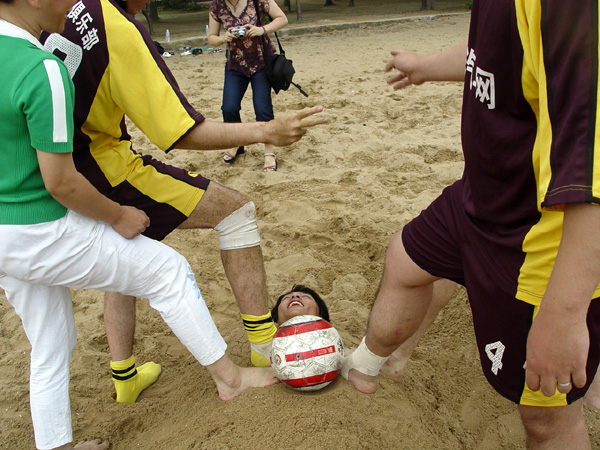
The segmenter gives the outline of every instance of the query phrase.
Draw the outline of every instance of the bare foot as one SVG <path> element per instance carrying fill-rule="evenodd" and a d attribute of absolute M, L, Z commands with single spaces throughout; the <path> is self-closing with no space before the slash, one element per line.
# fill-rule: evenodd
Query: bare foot
<path fill-rule="evenodd" d="M 443 307 L 450 301 L 458 287 L 456 283 L 446 279 L 442 279 L 435 282 L 433 286 L 433 298 L 426 315 L 422 322 L 416 331 L 397 348 L 390 356 L 388 360 L 382 367 L 380 373 L 389 379 L 395 382 L 400 382 L 402 378 L 407 364 L 411 356 L 419 341 L 429 327 L 433 322 Z"/>
<path fill-rule="evenodd" d="M 277 166 L 278 168 L 276 157 L 274 153 L 265 153 L 264 156 L 264 161 L 263 172 L 277 171 Z"/>
<path fill-rule="evenodd" d="M 271 367 L 256 367 L 244 368 L 236 365 L 225 355 L 216 362 L 206 367 L 215 382 L 220 397 L 224 402 L 232 399 L 243 392 L 247 389 L 253 387 L 263 387 L 279 383 L 279 381 Z"/>
<path fill-rule="evenodd" d="M 377 388 L 377 377 L 373 376 L 366 375 L 362 373 L 355 369 L 351 369 L 348 374 L 348 381 L 351 382 L 358 391 L 367 394 L 371 394 L 375 392 Z"/>
<path fill-rule="evenodd" d="M 597 375 L 583 399 L 584 404 L 595 408 L 600 410 L 600 379 Z"/>
<path fill-rule="evenodd" d="M 234 163 L 237 157 L 245 152 L 244 146 L 240 146 L 240 147 L 230 149 L 224 154 L 223 159 L 225 163 Z"/>
<path fill-rule="evenodd" d="M 347 357 L 353 353 L 356 348 L 344 348 L 344 358 L 342 372 L 342 376 L 352 383 L 357 390 L 362 393 L 371 394 L 375 392 L 377 388 L 377 377 L 364 374 L 355 369 L 350 369 L 346 377 L 344 364 L 345 365 L 351 364 L 351 360 Z"/>
<path fill-rule="evenodd" d="M 402 378 L 407 363 L 413 350 L 411 346 L 407 355 L 403 350 L 403 346 L 402 346 L 392 353 L 386 363 L 382 366 L 381 370 L 381 374 L 387 378 L 395 382 L 400 382 Z"/>
<path fill-rule="evenodd" d="M 106 440 L 97 439 L 89 441 L 82 441 L 75 445 L 74 447 L 70 444 L 66 444 L 62 446 L 58 447 L 52 450 L 70 450 L 74 449 L 83 450 L 106 450 L 110 447 L 110 443 Z"/>

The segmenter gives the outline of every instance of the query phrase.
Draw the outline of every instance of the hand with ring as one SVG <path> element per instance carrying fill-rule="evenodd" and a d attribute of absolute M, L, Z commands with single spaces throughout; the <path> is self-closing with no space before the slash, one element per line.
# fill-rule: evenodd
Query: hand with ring
<path fill-rule="evenodd" d="M 558 392 L 563 393 L 561 394 L 566 394 L 570 392 L 572 388 L 572 382 L 568 381 L 569 382 L 562 383 L 557 380 L 556 383 Z"/>

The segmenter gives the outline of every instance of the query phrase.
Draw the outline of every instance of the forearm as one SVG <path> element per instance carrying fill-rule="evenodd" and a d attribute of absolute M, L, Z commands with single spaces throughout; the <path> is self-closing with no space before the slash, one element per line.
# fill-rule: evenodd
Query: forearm
<path fill-rule="evenodd" d="M 220 35 L 221 26 L 211 15 L 209 18 L 209 29 L 208 44 L 213 47 L 218 47 L 231 40 L 231 36 L 225 28 L 224 35 Z"/>
<path fill-rule="evenodd" d="M 288 23 L 287 17 L 285 16 L 275 17 L 270 23 L 264 25 L 264 29 L 265 29 L 267 33 L 272 33 L 280 30 L 284 28 Z"/>
<path fill-rule="evenodd" d="M 387 64 L 385 68 L 385 72 L 391 72 L 394 74 L 387 79 L 387 83 L 393 86 L 395 90 L 402 89 L 411 85 L 420 85 L 426 82 L 441 81 L 464 81 L 466 62 L 467 43 L 464 42 L 440 52 L 424 56 L 419 56 L 414 52 L 402 49 L 391 50 L 391 54 L 393 57 Z"/>
<path fill-rule="evenodd" d="M 59 186 L 49 189 L 50 194 L 60 203 L 69 209 L 87 217 L 97 220 L 103 221 L 111 225 L 117 222 L 122 213 L 120 205 L 101 194 L 79 172 L 75 172 L 72 176 L 66 177 Z"/>
<path fill-rule="evenodd" d="M 232 123 L 224 123 L 205 120 L 192 129 L 189 133 L 174 146 L 174 148 L 201 150 L 208 150 L 225 149 L 245 145 L 249 145 L 257 143 L 262 143 L 266 141 L 266 122 Z"/>
<path fill-rule="evenodd" d="M 218 47 L 226 43 L 227 41 L 224 35 L 210 35 L 208 38 L 208 42 L 209 46 L 214 47 Z"/>
<path fill-rule="evenodd" d="M 122 207 L 98 192 L 83 175 L 76 170 L 71 154 L 56 154 L 37 151 L 40 168 L 46 189 L 57 201 L 69 209 L 91 218 L 103 221 L 113 225 L 118 221 L 122 214 Z"/>
<path fill-rule="evenodd" d="M 590 301 L 600 280 L 600 230 L 597 225 L 600 221 L 600 206 L 588 204 L 569 204 L 565 209 L 562 237 L 553 271 L 549 281 L 547 289 L 542 302 L 541 309 L 571 317 L 575 320 L 585 320 Z"/>
<path fill-rule="evenodd" d="M 558 386 L 559 392 L 567 393 L 574 387 L 583 387 L 587 381 L 586 366 L 590 343 L 590 337 L 586 322 L 589 306 L 600 278 L 600 232 L 597 225 L 600 218 L 600 207 L 588 204 L 572 204 L 565 207 L 562 236 L 554 266 L 538 312 L 533 322 L 527 339 L 526 382 L 529 388 L 534 391 L 540 389 L 545 396 L 553 396 Z"/>
<path fill-rule="evenodd" d="M 467 45 L 466 41 L 462 43 L 435 54 L 424 56 L 422 59 L 422 69 L 426 81 L 464 81 L 467 51 Z"/>

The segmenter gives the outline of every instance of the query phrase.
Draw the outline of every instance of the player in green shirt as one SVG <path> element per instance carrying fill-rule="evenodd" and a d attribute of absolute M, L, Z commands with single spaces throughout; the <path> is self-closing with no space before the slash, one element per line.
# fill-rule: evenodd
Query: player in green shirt
<path fill-rule="evenodd" d="M 188 263 L 181 255 L 159 242 L 140 235 L 150 224 L 147 214 L 131 206 L 122 206 L 99 193 L 75 168 L 72 157 L 74 89 L 66 68 L 60 60 L 43 50 L 37 39 L 43 29 L 52 32 L 62 32 L 66 14 L 73 5 L 73 0 L 0 0 L 0 149 L 0 163 L 4 169 L 0 184 L 0 285 L 19 316 L 31 345 L 30 404 L 36 444 L 38 449 L 72 449 L 72 435 L 69 396 L 69 366 L 76 337 L 70 289 L 97 289 L 148 298 L 181 341 L 212 376 L 221 399 L 228 401 L 249 387 L 265 386 L 277 382 L 270 368 L 239 368 L 225 354 L 226 346 L 209 314 Z M 101 450 L 109 448 L 108 441 L 94 440 L 76 444 L 79 450 Z"/>

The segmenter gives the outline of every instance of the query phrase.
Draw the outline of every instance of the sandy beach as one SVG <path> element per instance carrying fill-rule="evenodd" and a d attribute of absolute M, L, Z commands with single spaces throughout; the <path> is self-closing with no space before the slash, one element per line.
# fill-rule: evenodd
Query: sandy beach
<path fill-rule="evenodd" d="M 432 12 L 411 19 L 324 30 L 317 28 L 285 34 L 282 43 L 297 72 L 294 79 L 310 95 L 306 99 L 294 88 L 273 96 L 276 117 L 315 104 L 323 105 L 330 124 L 311 129 L 301 141 L 286 148 L 277 148 L 278 172 L 262 173 L 263 145 L 250 145 L 232 166 L 222 163 L 222 151 L 175 151 L 164 155 L 132 126 L 134 148 L 248 194 L 257 207 L 271 303 L 295 283 L 306 284 L 322 294 L 330 309 L 331 319 L 347 347 L 357 346 L 363 336 L 382 271 L 387 239 L 430 203 L 448 185 L 461 176 L 463 164 L 460 142 L 461 83 L 427 84 L 395 92 L 388 84 L 383 70 L 392 49 L 403 48 L 423 54 L 435 52 L 461 42 L 468 35 L 469 13 L 455 10 L 437 16 Z M 164 370 L 157 383 L 143 392 L 135 406 L 115 403 L 102 315 L 103 294 L 97 291 L 72 291 L 78 336 L 71 369 L 71 398 L 75 439 L 108 438 L 116 450 L 196 449 L 217 450 L 337 450 L 432 449 L 465 450 L 526 449 L 525 435 L 515 406 L 492 390 L 481 373 L 466 295 L 461 288 L 419 344 L 400 384 L 379 376 L 378 391 L 372 395 L 361 394 L 340 377 L 322 391 L 301 394 L 282 384 L 248 391 L 228 402 L 220 401 L 208 372 L 195 361 L 144 298 L 139 300 L 135 348 L 137 363 L 151 360 L 161 364 Z M 29 345 L 13 309 L 2 294 L 0 304 L 0 449 L 34 449 L 29 403 Z M 239 365 L 249 365 L 249 348 L 234 298 L 221 265 L 216 232 L 203 230 L 175 231 L 164 241 L 188 258 L 211 314 L 228 345 L 228 356 Z M 210 120 L 221 121 L 224 52 L 180 56 L 179 45 L 206 45 L 182 32 L 168 47 L 176 54 L 166 60 L 190 102 Z M 600 412 L 586 407 L 585 411 L 594 448 L 600 449 Z M 254 121 L 250 91 L 244 99 L 242 116 L 245 121 Z"/>

